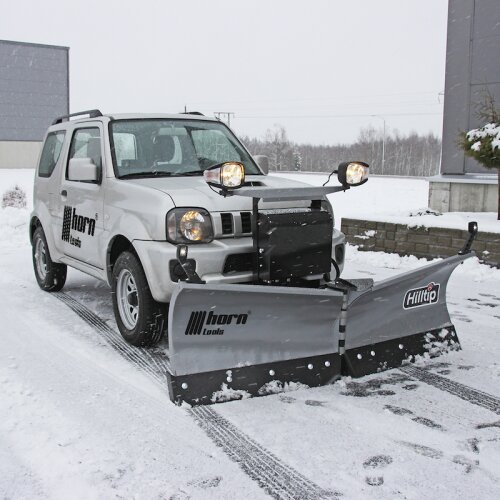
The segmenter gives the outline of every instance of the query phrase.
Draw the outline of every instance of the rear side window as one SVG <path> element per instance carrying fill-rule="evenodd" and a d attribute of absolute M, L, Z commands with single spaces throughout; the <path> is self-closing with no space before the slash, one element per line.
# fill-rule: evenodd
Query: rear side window
<path fill-rule="evenodd" d="M 64 141 L 65 133 L 64 131 L 50 132 L 46 139 L 42 152 L 39 165 L 38 175 L 41 177 L 50 177 L 56 165 L 60 155 Z"/>

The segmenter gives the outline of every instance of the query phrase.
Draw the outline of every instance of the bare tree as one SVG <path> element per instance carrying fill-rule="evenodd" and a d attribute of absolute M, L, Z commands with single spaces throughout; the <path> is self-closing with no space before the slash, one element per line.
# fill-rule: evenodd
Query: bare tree
<path fill-rule="evenodd" d="M 275 125 L 273 129 L 268 130 L 262 139 L 245 138 L 244 142 L 253 154 L 264 154 L 269 156 L 271 169 L 279 171 L 296 169 L 299 157 L 301 170 L 306 171 L 331 172 L 340 162 L 348 160 L 359 160 L 369 162 L 372 173 L 382 175 L 429 176 L 437 174 L 439 170 L 441 143 L 440 139 L 432 134 L 420 135 L 415 132 L 405 135 L 396 130 L 386 131 L 385 140 L 382 131 L 371 126 L 360 130 L 357 140 L 352 144 L 318 145 L 293 143 L 288 138 L 285 128 L 280 125 Z"/>

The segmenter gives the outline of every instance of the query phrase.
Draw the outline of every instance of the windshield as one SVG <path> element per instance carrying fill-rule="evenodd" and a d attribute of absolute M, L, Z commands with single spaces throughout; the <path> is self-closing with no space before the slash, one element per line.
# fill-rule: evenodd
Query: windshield
<path fill-rule="evenodd" d="M 243 163 L 247 175 L 261 173 L 249 155 L 228 128 L 219 122 L 177 119 L 137 119 L 133 120 L 118 120 L 110 122 L 113 150 L 113 160 L 117 177 L 138 177 L 200 175 L 209 167 L 228 161 L 237 161 Z"/>

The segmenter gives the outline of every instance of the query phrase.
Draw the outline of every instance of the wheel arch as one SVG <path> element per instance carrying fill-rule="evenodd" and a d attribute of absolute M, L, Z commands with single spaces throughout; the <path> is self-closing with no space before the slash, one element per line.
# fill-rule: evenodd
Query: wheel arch
<path fill-rule="evenodd" d="M 131 241 L 126 237 L 120 234 L 113 236 L 109 243 L 106 254 L 106 267 L 108 283 L 110 286 L 112 282 L 112 276 L 113 268 L 120 254 L 126 251 L 130 251 L 135 254 L 140 262 L 141 262 L 139 257 Z"/>
<path fill-rule="evenodd" d="M 40 219 L 36 216 L 32 216 L 30 220 L 29 231 L 30 244 L 33 244 L 33 237 L 34 233 L 37 228 L 37 227 L 42 226 Z"/>

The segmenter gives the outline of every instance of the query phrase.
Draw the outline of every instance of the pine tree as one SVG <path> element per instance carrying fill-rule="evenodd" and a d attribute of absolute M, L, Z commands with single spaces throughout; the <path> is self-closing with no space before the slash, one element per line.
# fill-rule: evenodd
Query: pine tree
<path fill-rule="evenodd" d="M 498 173 L 498 213 L 497 217 L 500 221 L 500 108 L 496 107 L 495 100 L 490 92 L 485 91 L 482 100 L 477 107 L 477 116 L 484 124 L 479 128 L 460 133 L 459 143 L 460 147 L 464 150 L 465 154 L 473 158 L 481 164 L 490 169 L 497 169 Z"/>

